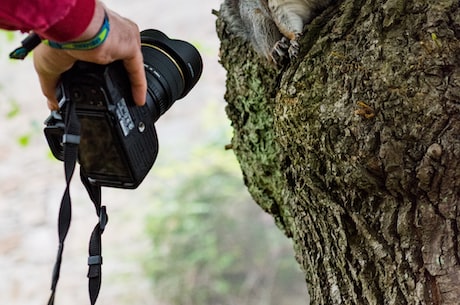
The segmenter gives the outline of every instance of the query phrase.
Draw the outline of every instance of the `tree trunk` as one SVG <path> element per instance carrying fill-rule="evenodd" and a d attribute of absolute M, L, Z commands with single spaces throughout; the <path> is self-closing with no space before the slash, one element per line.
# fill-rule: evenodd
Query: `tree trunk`
<path fill-rule="evenodd" d="M 293 241 L 297 260 L 304 270 L 313 304 L 460 304 L 460 7 L 459 0 L 344 0 L 329 8 L 309 24 L 302 39 L 299 56 L 283 69 L 277 70 L 258 58 L 248 45 L 226 31 L 224 23 L 218 18 L 217 31 L 221 41 L 221 61 L 227 72 L 227 112 L 234 128 L 232 147 L 241 165 L 247 187 L 258 204 L 274 217 L 277 224 Z"/>

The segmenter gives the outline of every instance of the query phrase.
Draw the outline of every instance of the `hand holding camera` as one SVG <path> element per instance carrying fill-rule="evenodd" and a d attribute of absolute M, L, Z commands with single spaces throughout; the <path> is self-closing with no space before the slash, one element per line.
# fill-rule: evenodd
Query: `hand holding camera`
<path fill-rule="evenodd" d="M 136 24 L 112 11 L 105 7 L 104 4 L 98 1 L 96 5 L 94 16 L 90 24 L 87 29 L 77 40 L 78 41 L 89 39 L 95 36 L 102 24 L 106 15 L 110 21 L 110 32 L 103 44 L 94 49 L 86 50 L 66 50 L 53 48 L 43 43 L 36 47 L 34 51 L 34 62 L 35 68 L 38 74 L 43 93 L 48 100 L 48 107 L 52 110 L 58 110 L 58 102 L 55 96 L 55 90 L 62 74 L 71 68 L 77 60 L 96 63 L 104 65 L 117 60 L 122 60 L 130 80 L 134 100 L 137 105 L 143 105 L 145 101 L 146 89 L 147 88 L 145 74 L 142 63 L 142 55 L 140 45 L 139 30 Z"/>

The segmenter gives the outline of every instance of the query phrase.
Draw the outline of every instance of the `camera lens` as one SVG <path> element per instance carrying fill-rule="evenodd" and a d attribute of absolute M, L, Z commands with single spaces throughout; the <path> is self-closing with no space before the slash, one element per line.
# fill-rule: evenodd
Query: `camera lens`
<path fill-rule="evenodd" d="M 148 87 L 147 99 L 146 100 L 147 105 L 152 112 L 155 121 L 170 108 L 175 101 L 183 97 L 190 91 L 200 78 L 202 71 L 202 59 L 196 48 L 187 42 L 179 40 L 170 39 L 163 33 L 157 30 L 149 29 L 141 32 L 141 42 Z"/>

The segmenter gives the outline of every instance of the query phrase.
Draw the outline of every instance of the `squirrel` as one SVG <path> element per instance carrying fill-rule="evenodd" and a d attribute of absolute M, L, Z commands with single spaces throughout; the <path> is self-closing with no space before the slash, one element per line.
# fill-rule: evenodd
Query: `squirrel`
<path fill-rule="evenodd" d="M 250 42 L 256 52 L 273 64 L 280 65 L 285 59 L 298 57 L 299 45 L 298 40 L 302 34 L 304 26 L 309 23 L 321 11 L 328 7 L 335 0 L 224 0 L 221 6 L 220 13 L 229 31 L 245 40 Z"/>

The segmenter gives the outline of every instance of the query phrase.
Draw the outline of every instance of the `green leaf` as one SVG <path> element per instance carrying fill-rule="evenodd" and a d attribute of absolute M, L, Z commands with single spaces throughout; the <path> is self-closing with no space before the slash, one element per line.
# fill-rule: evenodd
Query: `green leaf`
<path fill-rule="evenodd" d="M 19 104 L 15 101 L 11 101 L 10 103 L 10 107 L 11 107 L 6 116 L 9 119 L 11 119 L 17 116 L 20 112 L 20 108 Z"/>
<path fill-rule="evenodd" d="M 18 138 L 18 142 L 20 146 L 25 147 L 29 145 L 30 143 L 31 138 L 31 134 L 29 133 L 30 134 L 25 134 L 21 136 Z"/>

